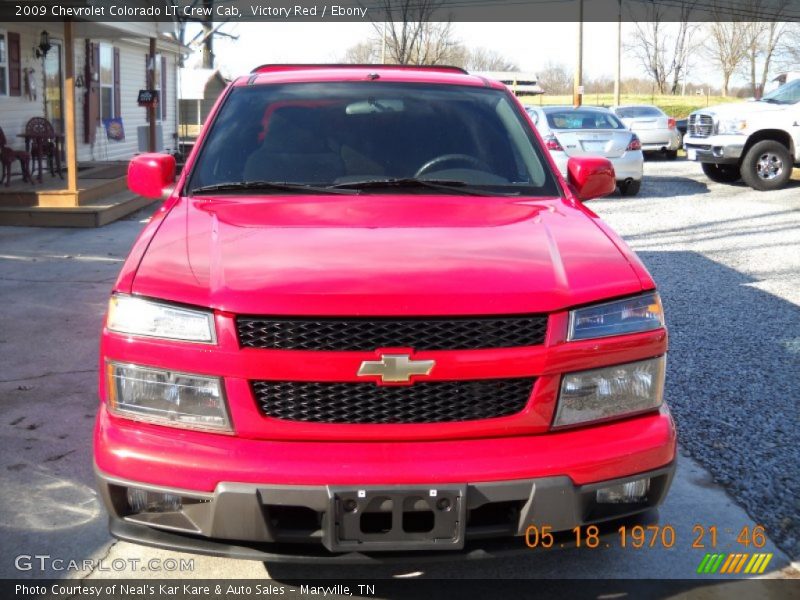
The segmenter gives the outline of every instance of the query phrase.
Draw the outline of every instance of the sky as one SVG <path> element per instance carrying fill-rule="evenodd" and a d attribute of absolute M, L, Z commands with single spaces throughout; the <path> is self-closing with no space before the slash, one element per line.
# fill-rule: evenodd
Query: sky
<path fill-rule="evenodd" d="M 238 36 L 236 41 L 220 37 L 215 38 L 215 52 L 218 65 L 226 75 L 234 76 L 248 73 L 255 66 L 268 63 L 340 62 L 347 49 L 359 42 L 377 35 L 372 23 L 269 23 L 229 23 L 222 30 Z M 572 69 L 576 62 L 577 23 L 453 23 L 454 36 L 469 47 L 483 47 L 494 50 L 518 65 L 522 71 L 540 71 L 548 62 L 561 63 Z M 614 75 L 616 48 L 616 23 L 584 23 L 584 79 Z M 645 73 L 635 57 L 623 52 L 622 77 L 645 77 Z M 698 67 L 690 70 L 689 81 L 708 81 L 715 84 L 713 72 Z M 623 43 L 630 35 L 631 24 L 625 23 L 623 27 Z"/>

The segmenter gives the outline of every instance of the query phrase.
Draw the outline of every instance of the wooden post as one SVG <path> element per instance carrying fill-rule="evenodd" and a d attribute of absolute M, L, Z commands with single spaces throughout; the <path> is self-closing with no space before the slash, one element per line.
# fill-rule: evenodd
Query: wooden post
<path fill-rule="evenodd" d="M 156 38 L 151 37 L 149 40 L 149 53 L 147 79 L 147 87 L 151 90 L 155 89 L 155 71 L 156 49 Z M 148 123 L 149 127 L 148 146 L 149 152 L 156 152 L 156 110 L 161 108 L 151 104 L 148 108 Z M 160 93 L 164 93 L 163 89 Z"/>
<path fill-rule="evenodd" d="M 75 194 L 74 199 L 75 206 L 78 206 L 77 159 L 77 139 L 75 109 L 75 74 L 73 24 L 70 19 L 66 19 L 64 23 L 65 67 L 65 130 L 64 130 L 66 149 L 67 190 Z"/>
<path fill-rule="evenodd" d="M 583 0 L 579 0 L 579 9 L 577 41 L 577 49 L 576 66 L 574 76 L 573 103 L 574 107 L 581 107 L 583 99 L 583 84 L 582 80 L 583 62 L 583 27 L 584 5 Z"/>
<path fill-rule="evenodd" d="M 622 0 L 618 0 L 618 17 L 616 39 L 616 43 L 617 47 L 616 52 L 615 72 L 614 91 L 614 99 L 613 104 L 617 106 L 621 104 L 621 57 L 622 35 Z"/>

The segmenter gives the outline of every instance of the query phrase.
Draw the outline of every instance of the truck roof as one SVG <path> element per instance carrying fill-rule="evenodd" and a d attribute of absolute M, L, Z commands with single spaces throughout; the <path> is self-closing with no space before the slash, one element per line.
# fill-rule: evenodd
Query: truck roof
<path fill-rule="evenodd" d="M 240 77 L 233 83 L 234 87 L 248 85 L 314 82 L 379 80 L 377 81 L 428 83 L 458 85 L 503 89 L 503 85 L 480 76 L 471 75 L 461 68 L 445 66 L 365 65 L 315 64 L 286 64 L 284 65 L 263 65 L 256 68 L 248 75 Z"/>

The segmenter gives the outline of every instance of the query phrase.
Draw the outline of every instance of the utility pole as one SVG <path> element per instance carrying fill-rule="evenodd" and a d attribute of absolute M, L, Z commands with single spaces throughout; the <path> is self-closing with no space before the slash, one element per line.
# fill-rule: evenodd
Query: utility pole
<path fill-rule="evenodd" d="M 616 41 L 617 43 L 617 49 L 615 71 L 614 96 L 614 100 L 613 104 L 617 106 L 621 105 L 621 57 L 622 35 L 622 0 L 618 0 L 618 12 L 617 35 Z"/>
<path fill-rule="evenodd" d="M 582 75 L 583 57 L 583 16 L 584 0 L 579 0 L 578 34 L 577 45 L 577 58 L 574 78 L 573 103 L 575 107 L 581 106 L 583 93 Z"/>
<path fill-rule="evenodd" d="M 202 53 L 202 67 L 206 69 L 214 69 L 213 38 L 213 26 L 212 17 L 203 18 L 202 27 L 204 37 Z M 213 14 L 214 0 L 203 0 L 203 8 L 207 11 L 206 14 Z"/>

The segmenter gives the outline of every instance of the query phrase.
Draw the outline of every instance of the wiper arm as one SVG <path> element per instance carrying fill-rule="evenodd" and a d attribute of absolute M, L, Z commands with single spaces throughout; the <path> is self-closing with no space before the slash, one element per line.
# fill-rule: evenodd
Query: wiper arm
<path fill-rule="evenodd" d="M 428 188 L 470 195 L 483 196 L 510 196 L 519 195 L 519 192 L 498 192 L 471 187 L 467 182 L 456 180 L 427 179 L 415 178 L 388 178 L 386 179 L 376 179 L 348 182 L 334 185 L 330 187 L 336 189 L 347 188 L 357 190 L 376 188 Z"/>
<path fill-rule="evenodd" d="M 226 182 L 198 187 L 191 190 L 190 194 L 232 191 L 245 191 L 249 190 L 270 191 L 297 192 L 329 194 L 348 194 L 359 193 L 353 189 L 348 190 L 343 186 L 318 186 L 307 184 L 287 182 L 265 181 L 259 181 Z"/>

